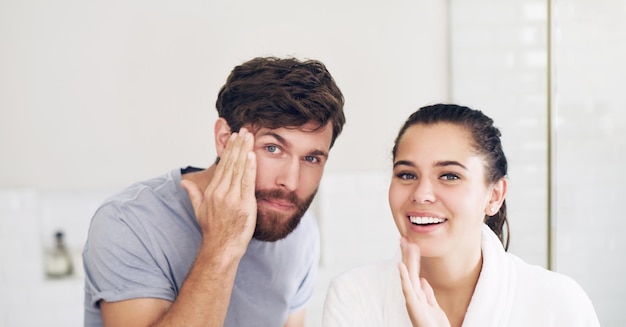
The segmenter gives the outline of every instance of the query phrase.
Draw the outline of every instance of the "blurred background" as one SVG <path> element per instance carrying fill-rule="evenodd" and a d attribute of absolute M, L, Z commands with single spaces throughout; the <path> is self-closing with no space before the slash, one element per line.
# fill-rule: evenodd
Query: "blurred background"
<path fill-rule="evenodd" d="M 330 278 L 354 266 L 397 256 L 398 235 L 386 204 L 393 140 L 405 118 L 420 106 L 441 102 L 455 102 L 479 109 L 490 115 L 501 130 L 510 166 L 509 216 L 511 223 L 511 251 L 529 262 L 569 275 L 579 282 L 591 297 L 603 327 L 626 325 L 626 282 L 622 281 L 626 270 L 626 220 L 619 204 L 626 199 L 626 174 L 622 173 L 626 138 L 626 114 L 623 80 L 626 75 L 626 0 L 490 0 L 294 1 L 278 0 L 202 1 L 198 0 L 152 1 L 0 0 L 0 295 L 0 327 L 27 326 L 82 326 L 83 277 L 80 255 L 92 213 L 105 197 L 136 181 L 159 175 L 175 167 L 210 165 L 215 157 L 212 130 L 217 115 L 213 103 L 231 68 L 253 57 L 269 55 L 319 59 L 327 65 L 346 97 L 347 125 L 332 151 L 313 209 L 321 226 L 322 254 L 317 290 L 309 308 L 308 326 L 320 326 L 323 301 Z"/>

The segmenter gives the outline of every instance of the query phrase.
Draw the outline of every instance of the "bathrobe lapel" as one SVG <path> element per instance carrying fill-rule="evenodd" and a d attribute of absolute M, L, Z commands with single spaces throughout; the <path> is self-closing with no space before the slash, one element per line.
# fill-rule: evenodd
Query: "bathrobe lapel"
<path fill-rule="evenodd" d="M 508 325 L 517 285 L 516 270 L 513 263 L 508 259 L 501 242 L 498 238 L 487 225 L 483 225 L 482 236 L 482 248 L 483 260 L 481 272 L 463 323 L 462 327 L 499 327 Z"/>

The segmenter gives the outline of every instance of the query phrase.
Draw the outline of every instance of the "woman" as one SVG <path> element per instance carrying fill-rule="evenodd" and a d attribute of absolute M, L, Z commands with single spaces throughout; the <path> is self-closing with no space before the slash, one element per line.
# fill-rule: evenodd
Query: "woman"
<path fill-rule="evenodd" d="M 507 192 L 507 161 L 502 148 L 499 131 L 491 119 L 479 111 L 456 105 L 437 104 L 419 109 L 409 117 L 397 136 L 393 150 L 393 175 L 389 189 L 389 204 L 401 238 L 400 243 L 402 258 L 400 263 L 388 262 L 359 267 L 335 278 L 330 286 L 325 303 L 323 322 L 325 327 L 344 326 L 464 326 L 568 326 L 600 326 L 592 303 L 579 285 L 569 277 L 524 263 L 521 259 L 505 251 L 508 246 L 508 229 L 505 199 Z"/>

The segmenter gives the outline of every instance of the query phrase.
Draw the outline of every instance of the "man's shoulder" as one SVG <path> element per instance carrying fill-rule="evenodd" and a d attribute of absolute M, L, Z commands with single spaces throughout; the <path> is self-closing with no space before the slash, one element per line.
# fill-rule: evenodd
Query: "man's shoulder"
<path fill-rule="evenodd" d="M 151 178 L 136 182 L 122 189 L 118 192 L 113 194 L 103 201 L 102 206 L 127 206 L 140 205 L 145 201 L 149 201 L 154 198 L 166 197 L 176 190 L 177 185 L 176 180 L 176 170 L 174 170 L 164 174 Z"/>
<path fill-rule="evenodd" d="M 159 176 L 134 183 L 105 199 L 100 205 L 94 214 L 92 224 L 94 220 L 111 219 L 132 219 L 132 217 L 145 215 L 158 216 L 153 214 L 168 209 L 172 209 L 179 212 L 184 207 L 182 196 L 179 189 L 180 177 L 180 173 L 176 174 L 176 169 Z"/>

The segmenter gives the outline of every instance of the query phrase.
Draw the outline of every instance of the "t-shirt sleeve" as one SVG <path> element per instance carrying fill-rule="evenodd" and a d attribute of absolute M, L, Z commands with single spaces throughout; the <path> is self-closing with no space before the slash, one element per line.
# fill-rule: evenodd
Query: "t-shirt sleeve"
<path fill-rule="evenodd" d="M 85 290 L 90 296 L 90 305 L 96 307 L 100 300 L 112 302 L 135 298 L 146 297 L 159 298 L 171 301 L 175 300 L 175 292 L 170 281 L 157 262 L 154 256 L 154 251 L 150 244 L 150 235 L 132 213 L 115 203 L 109 203 L 99 208 L 92 219 L 87 241 L 83 254 L 83 261 L 86 281 Z"/>

